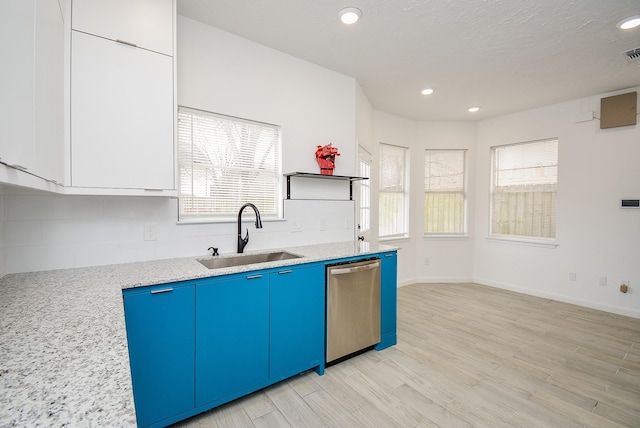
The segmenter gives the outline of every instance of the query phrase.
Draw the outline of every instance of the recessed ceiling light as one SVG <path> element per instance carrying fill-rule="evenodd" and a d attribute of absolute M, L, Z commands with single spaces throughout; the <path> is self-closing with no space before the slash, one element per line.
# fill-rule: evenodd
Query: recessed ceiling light
<path fill-rule="evenodd" d="M 640 26 L 640 15 L 636 15 L 624 19 L 617 24 L 618 28 L 626 30 L 627 29 L 631 29 Z"/>
<path fill-rule="evenodd" d="M 473 113 L 479 111 L 480 109 L 479 105 L 474 107 L 470 107 L 468 110 L 468 111 Z"/>
<path fill-rule="evenodd" d="M 339 13 L 339 17 L 342 22 L 346 24 L 353 24 L 359 20 L 362 14 L 360 9 L 353 7 L 349 7 L 342 9 Z"/>
<path fill-rule="evenodd" d="M 433 93 L 434 91 L 434 89 L 432 88 L 427 88 L 425 89 L 424 89 L 420 92 L 424 95 L 429 95 Z"/>

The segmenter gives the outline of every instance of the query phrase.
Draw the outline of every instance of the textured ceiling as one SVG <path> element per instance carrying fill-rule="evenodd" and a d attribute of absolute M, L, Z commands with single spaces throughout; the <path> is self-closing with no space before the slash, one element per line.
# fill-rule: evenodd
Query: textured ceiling
<path fill-rule="evenodd" d="M 476 120 L 640 85 L 640 61 L 632 63 L 622 53 L 640 46 L 640 28 L 624 31 L 617 28 L 615 24 L 625 17 L 640 14 L 640 0 L 299 0 L 178 0 L 178 13 L 264 45 L 356 78 L 376 109 L 416 120 Z M 363 13 L 361 20 L 352 27 L 338 22 L 338 10 L 348 6 L 358 7 Z M 429 96 L 420 95 L 420 89 L 433 86 L 437 91 Z M 466 108 L 476 105 L 483 106 L 479 113 L 471 114 Z"/>

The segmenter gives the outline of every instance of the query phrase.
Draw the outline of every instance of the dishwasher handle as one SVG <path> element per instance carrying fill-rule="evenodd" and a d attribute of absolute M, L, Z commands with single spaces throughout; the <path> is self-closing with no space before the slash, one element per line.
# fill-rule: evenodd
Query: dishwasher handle
<path fill-rule="evenodd" d="M 380 262 L 376 262 L 360 266 L 345 268 L 331 269 L 330 273 L 333 275 L 347 274 L 374 269 L 380 266 Z"/>

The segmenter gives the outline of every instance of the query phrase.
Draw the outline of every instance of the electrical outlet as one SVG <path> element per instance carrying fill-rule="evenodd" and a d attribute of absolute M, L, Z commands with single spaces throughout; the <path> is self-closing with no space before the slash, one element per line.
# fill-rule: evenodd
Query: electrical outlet
<path fill-rule="evenodd" d="M 326 219 L 322 218 L 324 219 L 321 219 L 320 224 L 320 229 L 321 231 L 325 231 L 326 229 Z"/>
<path fill-rule="evenodd" d="M 629 281 L 627 280 L 622 280 L 620 283 L 620 291 L 623 293 L 627 293 L 629 290 Z"/>
<path fill-rule="evenodd" d="M 605 276 L 600 276 L 599 279 L 599 285 L 602 286 L 607 286 L 607 277 Z"/>
<path fill-rule="evenodd" d="M 427 266 L 428 266 L 430 262 L 429 258 L 425 258 L 424 261 L 424 265 Z"/>
<path fill-rule="evenodd" d="M 156 224 L 152 223 L 146 223 L 148 224 L 144 224 L 143 231 L 143 236 L 145 241 L 153 241 L 157 240 L 157 231 Z"/>
<path fill-rule="evenodd" d="M 569 275 L 569 280 L 572 281 L 576 281 L 576 272 L 570 272 Z"/>

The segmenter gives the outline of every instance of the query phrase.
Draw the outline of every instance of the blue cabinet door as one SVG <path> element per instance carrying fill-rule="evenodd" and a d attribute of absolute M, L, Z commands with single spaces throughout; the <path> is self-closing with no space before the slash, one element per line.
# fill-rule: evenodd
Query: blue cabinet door
<path fill-rule="evenodd" d="M 268 275 L 254 273 L 247 275 L 239 275 L 232 278 L 206 281 L 196 284 L 196 405 L 199 406 L 256 389 L 256 385 L 264 385 L 268 378 L 269 315 L 268 311 L 269 291 Z"/>
<path fill-rule="evenodd" d="M 193 285 L 180 287 L 169 285 L 161 287 L 155 287 L 142 291 L 134 290 L 130 293 L 124 292 L 124 306 L 133 389 L 138 426 L 146 426 L 194 408 L 194 355 L 195 333 L 194 325 L 195 307 L 195 289 Z"/>
<path fill-rule="evenodd" d="M 270 274 L 270 380 L 278 381 L 312 368 L 316 367 L 321 375 L 324 367 L 324 321 L 325 309 L 324 264 L 306 268 L 283 269 L 279 272 Z"/>
<path fill-rule="evenodd" d="M 382 350 L 397 343 L 396 333 L 397 315 L 397 252 L 380 253 L 381 264 L 381 326 L 381 341 L 376 347 L 377 350 Z"/>

